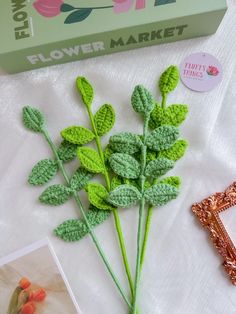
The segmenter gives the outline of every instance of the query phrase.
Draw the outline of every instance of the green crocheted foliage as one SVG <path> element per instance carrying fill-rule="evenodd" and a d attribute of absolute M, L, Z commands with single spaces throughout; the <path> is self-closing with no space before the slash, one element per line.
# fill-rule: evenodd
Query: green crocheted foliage
<path fill-rule="evenodd" d="M 104 173 L 104 166 L 102 161 L 98 153 L 93 149 L 86 147 L 80 147 L 77 152 L 77 156 L 80 161 L 82 166 L 90 172 L 95 173 Z"/>
<path fill-rule="evenodd" d="M 107 199 L 109 194 L 105 187 L 98 183 L 91 183 L 87 185 L 86 190 L 88 193 L 89 202 L 97 208 L 101 210 L 112 210 L 115 208 L 107 202 Z"/>
<path fill-rule="evenodd" d="M 45 123 L 43 114 L 37 109 L 29 106 L 25 106 L 23 109 L 23 122 L 24 126 L 32 131 L 37 132 L 41 132 L 43 131 L 44 123 Z"/>
<path fill-rule="evenodd" d="M 115 121 L 115 112 L 112 106 L 108 104 L 104 104 L 98 111 L 95 115 L 94 117 L 96 129 L 99 136 L 102 136 L 106 134 L 113 128 Z"/>
<path fill-rule="evenodd" d="M 168 184 L 175 187 L 175 188 L 179 189 L 181 185 L 181 181 L 180 177 L 174 176 L 170 176 L 172 177 L 167 177 L 163 179 L 158 183 L 163 184 Z"/>
<path fill-rule="evenodd" d="M 129 207 L 135 204 L 140 200 L 142 196 L 138 189 L 135 187 L 131 185 L 121 185 L 117 187 L 117 188 L 110 192 L 108 200 L 110 203 L 117 207 Z"/>
<path fill-rule="evenodd" d="M 160 151 L 168 149 L 173 145 L 179 136 L 179 131 L 176 127 L 170 126 L 165 125 L 158 128 L 151 132 L 148 136 L 146 141 L 146 145 L 147 145 L 149 149 L 156 151 Z"/>
<path fill-rule="evenodd" d="M 116 153 L 111 156 L 110 161 L 110 165 L 113 171 L 118 175 L 124 178 L 133 179 L 135 179 L 139 177 L 141 169 L 139 163 L 136 159 L 131 156 L 127 154 Z"/>
<path fill-rule="evenodd" d="M 146 160 L 147 158 L 147 163 L 156 159 L 158 155 L 158 153 L 154 151 L 148 150 L 147 149 L 147 153 Z"/>
<path fill-rule="evenodd" d="M 154 106 L 154 102 L 153 98 L 151 94 L 144 86 L 140 85 L 139 85 L 135 87 L 135 88 L 131 98 L 131 102 L 134 110 L 139 113 L 145 114 L 145 115 L 150 113 L 153 110 Z"/>
<path fill-rule="evenodd" d="M 159 158 L 150 162 L 149 162 L 145 170 L 145 175 L 148 177 L 152 177 L 156 178 L 165 174 L 174 167 L 174 162 L 166 158 Z"/>
<path fill-rule="evenodd" d="M 125 132 L 118 134 L 111 137 L 110 140 L 110 146 L 113 151 L 121 153 L 133 154 L 139 151 L 142 145 L 142 142 L 139 136 L 136 135 L 128 132 Z"/>
<path fill-rule="evenodd" d="M 117 175 L 116 175 L 112 178 L 111 183 L 111 190 L 117 189 L 116 188 L 124 183 L 124 179 L 120 177 Z"/>
<path fill-rule="evenodd" d="M 70 181 L 70 186 L 72 190 L 77 191 L 78 191 L 84 188 L 91 179 L 93 178 L 93 174 L 89 172 L 85 169 L 81 167 L 74 173 Z"/>
<path fill-rule="evenodd" d="M 159 157 L 165 157 L 171 160 L 176 161 L 183 157 L 185 153 L 188 146 L 188 142 L 184 140 L 178 140 L 172 147 L 166 150 L 162 151 L 159 153 Z"/>
<path fill-rule="evenodd" d="M 156 104 L 151 114 L 151 118 L 149 124 L 150 128 L 153 129 L 163 125 L 172 125 L 177 127 L 178 126 L 182 124 L 186 118 L 188 113 L 188 106 L 186 105 L 177 104 L 171 105 L 166 108 L 162 108 L 159 104 Z"/>
<path fill-rule="evenodd" d="M 145 191 L 144 196 L 147 202 L 152 205 L 155 206 L 160 206 L 164 205 L 170 201 L 174 199 L 178 196 L 179 192 L 179 190 L 175 187 L 171 185 L 162 183 L 163 184 L 157 184 Z"/>
<path fill-rule="evenodd" d="M 42 185 L 46 183 L 52 179 L 56 174 L 58 170 L 58 166 L 56 162 L 51 160 L 52 159 L 45 159 L 40 161 L 34 166 L 34 167 L 31 172 L 30 177 L 29 175 L 28 182 L 32 185 Z"/>
<path fill-rule="evenodd" d="M 57 151 L 59 157 L 61 161 L 66 162 L 73 160 L 76 156 L 78 146 L 73 144 L 66 141 L 63 141 L 59 147 Z"/>
<path fill-rule="evenodd" d="M 94 133 L 88 129 L 85 128 L 80 126 L 71 126 L 61 131 L 61 136 L 67 141 L 73 144 L 79 145 L 83 145 L 88 143 L 92 141 L 95 137 Z"/>
<path fill-rule="evenodd" d="M 114 152 L 111 148 L 109 144 L 108 144 L 105 149 L 103 153 L 104 153 L 104 157 L 106 168 L 109 169 L 110 167 L 110 159 L 112 155 Z"/>
<path fill-rule="evenodd" d="M 78 77 L 76 81 L 77 88 L 80 93 L 84 103 L 87 107 L 90 107 L 92 103 L 94 97 L 94 93 L 93 88 L 89 81 L 84 77 Z"/>
<path fill-rule="evenodd" d="M 57 184 L 59 185 L 53 185 L 49 187 L 43 192 L 39 198 L 40 202 L 47 204 L 56 206 L 59 205 L 63 204 L 71 197 L 72 191 L 71 189 L 66 187 L 66 186 Z"/>
<path fill-rule="evenodd" d="M 89 232 L 88 226 L 87 225 L 84 220 L 85 219 L 71 219 L 73 220 L 68 220 L 59 225 L 54 231 L 55 235 L 61 239 L 67 242 L 72 242 L 79 241 L 86 236 Z M 108 219 L 110 215 L 110 211 L 103 211 L 95 208 L 94 206 L 90 205 L 90 207 L 87 213 L 86 212 L 86 217 L 91 227 L 94 228 L 99 225 L 101 224 Z"/>
<path fill-rule="evenodd" d="M 174 90 L 178 84 L 179 80 L 179 71 L 177 67 L 172 65 L 173 66 L 168 67 L 161 76 L 159 82 L 159 87 L 162 94 L 163 95 L 167 94 Z"/>

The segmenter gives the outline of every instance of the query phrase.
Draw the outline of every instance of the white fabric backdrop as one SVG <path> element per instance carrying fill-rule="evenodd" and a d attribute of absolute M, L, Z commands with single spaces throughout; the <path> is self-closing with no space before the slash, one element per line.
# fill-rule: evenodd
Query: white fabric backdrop
<path fill-rule="evenodd" d="M 40 204 L 37 199 L 43 188 L 30 187 L 26 181 L 31 168 L 37 161 L 50 155 L 50 151 L 41 137 L 25 130 L 21 122 L 21 110 L 23 105 L 28 104 L 39 107 L 47 117 L 48 127 L 55 141 L 59 142 L 59 130 L 74 124 L 88 125 L 88 120 L 75 92 L 74 82 L 77 75 L 84 75 L 92 81 L 96 89 L 96 96 L 94 110 L 105 101 L 114 104 L 117 114 L 117 123 L 114 131 L 129 130 L 140 130 L 140 124 L 130 105 L 130 96 L 135 85 L 141 83 L 147 86 L 157 97 L 156 82 L 161 72 L 170 64 L 180 64 L 184 57 L 194 52 L 203 51 L 214 54 L 222 63 L 224 70 L 224 78 L 221 84 L 211 93 L 194 93 L 180 84 L 178 90 L 169 98 L 169 102 L 186 103 L 190 105 L 189 118 L 182 128 L 183 137 L 189 139 L 190 147 L 186 156 L 173 170 L 173 174 L 182 176 L 183 184 L 181 196 L 175 201 L 164 207 L 155 211 L 146 261 L 142 278 L 142 285 L 139 302 L 143 314 L 236 314 L 236 288 L 231 285 L 220 265 L 221 261 L 204 232 L 196 221 L 190 210 L 191 204 L 215 192 L 223 190 L 236 179 L 236 148 L 235 144 L 236 124 L 236 76 L 235 72 L 236 54 L 236 8 L 235 1 L 231 0 L 229 4 L 230 8 L 217 34 L 213 36 L 121 53 L 10 76 L 0 76 L 0 152 L 1 156 L 0 171 L 0 186 L 1 190 L 0 203 L 0 257 L 36 240 L 49 236 L 81 308 L 84 314 L 119 314 L 126 313 L 126 308 L 116 291 L 88 236 L 79 243 L 67 244 L 52 236 L 52 229 L 66 218 L 77 216 L 73 201 L 55 209 Z M 127 283 L 122 268 L 111 217 L 106 223 L 96 229 L 96 233 L 109 257 L 124 287 Z M 136 232 L 138 213 L 137 208 L 121 211 L 122 224 L 127 240 L 127 244 L 131 265 L 135 263 Z M 75 162 L 71 168 L 77 168 Z M 236 218 L 232 209 L 232 218 Z"/>

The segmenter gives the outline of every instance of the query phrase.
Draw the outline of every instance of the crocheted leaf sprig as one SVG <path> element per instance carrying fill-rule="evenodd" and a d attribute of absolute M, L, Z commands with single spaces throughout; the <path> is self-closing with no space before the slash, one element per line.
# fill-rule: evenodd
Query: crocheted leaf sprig
<path fill-rule="evenodd" d="M 66 184 L 55 184 L 46 188 L 39 198 L 42 203 L 55 206 L 63 204 L 71 198 L 73 198 L 82 216 L 80 219 L 71 219 L 64 222 L 55 230 L 55 234 L 65 241 L 77 241 L 89 233 L 107 270 L 128 307 L 132 308 L 129 300 L 119 282 L 96 236 L 93 231 L 93 228 L 107 219 L 110 213 L 105 210 L 101 210 L 90 204 L 88 211 L 86 211 L 78 193 L 81 190 L 86 186 L 93 192 L 93 197 L 99 205 L 100 203 L 103 208 L 105 200 L 101 201 L 99 195 L 101 187 L 94 183 L 89 183 L 96 172 L 103 172 L 103 163 L 98 159 L 94 158 L 93 169 L 88 170 L 84 167 L 80 166 L 71 177 L 65 167 L 64 162 L 71 160 L 78 152 L 78 147 L 82 149 L 81 145 L 92 141 L 95 136 L 93 132 L 82 127 L 69 128 L 61 133 L 70 141 L 63 142 L 58 148 L 53 142 L 46 128 L 44 116 L 38 109 L 27 106 L 23 108 L 23 122 L 25 127 L 35 132 L 41 133 L 49 145 L 53 154 L 53 158 L 49 158 L 41 161 L 34 167 L 27 182 L 33 185 L 38 185 L 46 183 L 60 170 Z M 85 152 L 84 156 L 88 165 L 92 163 L 88 156 Z M 108 193 L 103 186 L 102 197 L 107 197 Z M 106 201 L 107 210 L 114 207 Z"/>
<path fill-rule="evenodd" d="M 130 287 L 131 294 L 133 294 L 133 285 L 130 267 L 128 262 L 126 248 L 119 215 L 117 208 L 107 201 L 111 187 L 111 180 L 107 160 L 109 152 L 109 148 L 103 149 L 102 145 L 101 138 L 109 133 L 113 127 L 115 122 L 115 112 L 113 108 L 110 104 L 105 104 L 100 107 L 94 115 L 92 108 L 94 97 L 94 90 L 90 82 L 84 77 L 78 77 L 76 81 L 76 86 L 87 112 L 91 126 L 91 130 L 85 128 L 81 126 L 72 126 L 65 129 L 61 132 L 62 138 L 72 144 L 83 145 L 95 141 L 96 149 L 85 146 L 79 147 L 77 151 L 77 157 L 82 167 L 89 173 L 96 175 L 100 175 L 103 179 L 105 184 L 103 185 L 97 182 L 86 182 L 83 187 L 88 195 L 88 199 L 90 203 L 90 207 L 93 211 L 88 213 L 88 217 L 91 221 L 91 225 L 95 226 L 103 222 L 110 214 L 112 212 L 114 219 L 115 226 L 118 237 L 119 244 L 126 273 Z M 86 235 L 86 229 L 88 231 L 83 221 L 73 220 L 68 220 L 57 227 L 55 231 L 57 236 L 63 239 L 70 239 L 70 235 L 73 240 L 80 240 L 82 235 Z M 96 214 L 93 213 L 95 209 Z"/>
<path fill-rule="evenodd" d="M 174 166 L 176 161 L 180 159 L 184 154 L 188 145 L 187 141 L 179 139 L 180 133 L 178 128 L 185 119 L 188 112 L 188 107 L 182 104 L 166 106 L 167 96 L 171 92 L 176 88 L 179 80 L 179 74 L 178 69 L 174 66 L 170 66 L 162 75 L 160 79 L 159 86 L 162 97 L 162 103 L 159 104 L 155 102 L 150 92 L 144 87 L 140 85 L 136 86 L 132 95 L 131 100 L 132 106 L 135 112 L 139 113 L 143 119 L 143 132 L 142 136 L 128 132 L 124 132 L 110 137 L 110 148 L 113 152 L 109 160 L 110 166 L 115 174 L 112 184 L 113 190 L 110 192 L 108 200 L 112 205 L 119 207 L 129 207 L 139 203 L 139 219 L 137 239 L 138 246 L 137 249 L 135 283 L 134 285 L 133 308 L 132 313 L 136 313 L 137 307 L 137 298 L 142 266 L 144 261 L 145 253 L 151 220 L 153 207 L 158 206 L 163 206 L 178 196 L 181 181 L 179 177 L 172 176 L 163 178 Z M 143 223 L 144 211 L 146 206 L 148 206 L 147 218 L 143 236 Z"/>

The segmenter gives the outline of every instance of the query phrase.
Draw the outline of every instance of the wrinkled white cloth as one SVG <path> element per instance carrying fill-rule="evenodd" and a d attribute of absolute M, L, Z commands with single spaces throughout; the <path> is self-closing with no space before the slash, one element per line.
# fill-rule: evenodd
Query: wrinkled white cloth
<path fill-rule="evenodd" d="M 166 206 L 155 210 L 141 283 L 139 303 L 142 314 L 236 314 L 236 288 L 232 286 L 221 266 L 221 259 L 213 248 L 207 234 L 202 229 L 190 209 L 191 205 L 217 191 L 222 191 L 236 179 L 236 75 L 235 71 L 236 55 L 236 1 L 230 0 L 229 9 L 217 33 L 212 36 L 131 51 L 38 70 L 11 76 L 0 76 L 0 151 L 1 157 L 0 176 L 0 256 L 5 255 L 36 240 L 49 236 L 81 309 L 84 314 L 118 314 L 127 313 L 127 309 L 117 292 L 89 237 L 78 243 L 67 244 L 52 235 L 52 230 L 65 219 L 76 217 L 77 213 L 73 200 L 57 208 L 41 205 L 37 200 L 44 187 L 30 187 L 27 183 L 27 177 L 33 165 L 38 161 L 52 155 L 42 137 L 24 129 L 21 122 L 21 112 L 23 105 L 29 104 L 40 108 L 46 116 L 48 128 L 54 140 L 59 143 L 59 131 L 68 126 L 77 124 L 89 126 L 88 117 L 75 92 L 75 78 L 79 75 L 85 76 L 94 84 L 96 95 L 93 107 L 94 111 L 105 102 L 114 104 L 117 115 L 117 121 L 113 132 L 128 130 L 140 132 L 141 128 L 140 121 L 130 106 L 130 96 L 135 85 L 141 83 L 151 90 L 158 99 L 157 80 L 164 69 L 171 64 L 180 64 L 183 58 L 194 52 L 204 51 L 215 55 L 223 65 L 224 75 L 222 83 L 210 93 L 197 93 L 189 90 L 181 84 L 175 92 L 168 98 L 169 103 L 189 103 L 190 113 L 188 119 L 181 128 L 182 136 L 189 140 L 190 146 L 186 157 L 178 162 L 171 174 L 182 176 L 183 184 L 180 197 Z M 96 229 L 96 234 L 128 294 L 128 287 L 122 265 L 112 218 Z M 134 272 L 138 212 L 137 208 L 120 211 L 130 262 Z M 236 217 L 232 208 L 232 215 L 224 217 L 231 226 L 231 232 L 236 234 L 236 220 L 230 222 Z M 53 182 L 62 182 L 60 175 Z M 71 170 L 76 168 L 76 160 L 71 166 Z"/>

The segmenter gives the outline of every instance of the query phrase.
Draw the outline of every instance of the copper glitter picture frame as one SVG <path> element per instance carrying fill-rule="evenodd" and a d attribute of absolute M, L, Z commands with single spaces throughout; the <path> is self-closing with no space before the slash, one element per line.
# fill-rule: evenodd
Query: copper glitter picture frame
<path fill-rule="evenodd" d="M 192 210 L 199 220 L 202 226 L 207 229 L 210 235 L 211 241 L 213 242 L 214 246 L 223 259 L 223 263 L 222 264 L 230 279 L 233 285 L 236 285 L 236 249 L 224 225 L 221 220 L 219 214 L 224 211 L 236 205 L 236 182 L 235 182 L 227 188 L 225 192 L 216 193 L 205 199 L 201 203 L 196 203 L 192 206 Z"/>

